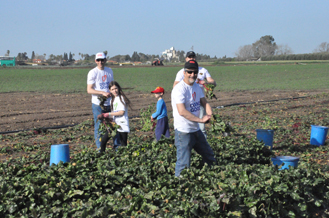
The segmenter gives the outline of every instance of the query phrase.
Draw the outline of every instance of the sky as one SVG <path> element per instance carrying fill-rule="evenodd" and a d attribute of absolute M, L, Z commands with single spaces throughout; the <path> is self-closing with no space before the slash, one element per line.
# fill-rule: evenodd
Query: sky
<path fill-rule="evenodd" d="M 0 0 L 1 17 L 0 44 L 0 57 L 10 50 L 10 56 L 16 56 L 21 52 L 26 52 L 30 58 L 33 50 L 38 55 L 46 54 L 47 58 L 50 54 L 59 55 L 70 52 L 75 55 L 74 59 L 79 59 L 79 53 L 91 55 L 101 51 L 108 51 L 108 56 L 123 55 L 132 55 L 134 51 L 150 54 L 160 55 L 163 51 L 172 47 L 186 52 L 193 49 L 196 53 L 219 57 L 234 57 L 240 46 L 251 44 L 255 42 L 265 35 L 272 35 L 277 45 L 288 45 L 295 54 L 306 53 L 311 53 L 323 42 L 329 42 L 329 15 L 328 11 L 329 1 L 325 0 L 248 0 L 169 0 L 165 1 L 133 0 L 58 0 L 54 1 L 48 0 Z"/>

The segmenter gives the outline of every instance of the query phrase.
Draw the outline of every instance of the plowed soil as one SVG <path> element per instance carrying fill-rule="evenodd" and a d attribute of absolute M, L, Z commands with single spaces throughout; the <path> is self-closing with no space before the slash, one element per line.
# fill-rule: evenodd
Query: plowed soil
<path fill-rule="evenodd" d="M 11 93 L 0 93 L 0 116 L 1 120 L 0 125 L 0 132 L 3 134 L 23 130 L 28 130 L 36 128 L 55 128 L 70 125 L 74 125 L 82 122 L 88 119 L 92 119 L 91 96 L 86 93 L 59 94 L 24 92 L 15 92 Z M 214 107 L 239 103 L 246 103 L 276 100 L 290 98 L 296 98 L 318 94 L 329 91 L 320 90 L 304 91 L 276 91 L 248 91 L 226 92 L 215 92 L 218 99 L 213 99 L 209 100 L 211 106 Z M 140 109 L 146 107 L 152 103 L 157 103 L 153 94 L 147 93 L 135 92 L 130 90 L 126 93 L 132 104 L 133 110 L 129 110 L 129 117 L 140 116 Z M 172 110 L 171 105 L 170 92 L 166 92 L 164 98 L 169 112 Z"/>

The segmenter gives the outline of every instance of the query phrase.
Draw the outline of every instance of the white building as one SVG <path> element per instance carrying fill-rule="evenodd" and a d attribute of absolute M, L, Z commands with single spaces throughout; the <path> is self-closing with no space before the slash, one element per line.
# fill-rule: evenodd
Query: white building
<path fill-rule="evenodd" d="M 175 51 L 174 47 L 169 48 L 171 49 L 165 50 L 166 51 L 162 52 L 162 56 L 164 59 L 171 60 L 172 58 L 176 58 L 177 57 L 176 54 L 176 49 Z"/>

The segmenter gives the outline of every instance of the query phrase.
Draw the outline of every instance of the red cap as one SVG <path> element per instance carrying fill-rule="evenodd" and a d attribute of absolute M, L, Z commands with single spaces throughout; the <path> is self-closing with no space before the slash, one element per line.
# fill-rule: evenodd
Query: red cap
<path fill-rule="evenodd" d="M 164 89 L 161 87 L 158 87 L 153 91 L 150 93 L 164 93 Z"/>

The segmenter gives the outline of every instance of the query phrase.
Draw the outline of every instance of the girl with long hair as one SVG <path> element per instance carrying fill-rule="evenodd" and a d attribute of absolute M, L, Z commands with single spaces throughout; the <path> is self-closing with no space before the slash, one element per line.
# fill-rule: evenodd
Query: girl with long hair
<path fill-rule="evenodd" d="M 120 143 L 123 147 L 127 145 L 127 140 L 128 134 L 130 131 L 129 127 L 128 112 L 128 105 L 131 109 L 131 105 L 130 101 L 123 92 L 121 86 L 115 81 L 111 81 L 109 85 L 109 89 L 112 96 L 111 103 L 111 112 L 107 113 L 103 113 L 100 118 L 112 118 L 113 120 L 120 128 L 117 129 L 117 136 L 115 136 L 119 138 Z M 101 142 L 101 152 L 105 151 L 107 140 L 108 142 L 108 134 L 106 134 L 102 137 Z M 114 142 L 114 149 L 116 149 L 119 145 Z"/>

